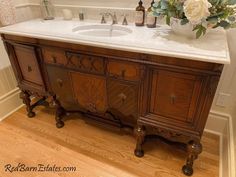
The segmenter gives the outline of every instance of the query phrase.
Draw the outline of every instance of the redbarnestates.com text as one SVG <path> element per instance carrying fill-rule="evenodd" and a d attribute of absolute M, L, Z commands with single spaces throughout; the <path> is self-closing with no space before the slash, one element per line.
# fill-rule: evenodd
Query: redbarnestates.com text
<path fill-rule="evenodd" d="M 18 172 L 74 172 L 76 171 L 76 167 L 69 166 L 65 167 L 61 167 L 54 164 L 53 165 L 47 164 L 38 164 L 34 166 L 28 166 L 22 163 L 19 163 L 15 165 L 9 164 L 7 164 L 3 167 L 5 167 L 5 172 L 11 172 L 9 173 Z"/>

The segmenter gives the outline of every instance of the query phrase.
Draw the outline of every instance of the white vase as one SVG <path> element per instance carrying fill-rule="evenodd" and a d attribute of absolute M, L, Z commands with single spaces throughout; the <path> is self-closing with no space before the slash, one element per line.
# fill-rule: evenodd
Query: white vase
<path fill-rule="evenodd" d="M 10 25 L 16 23 L 16 17 L 15 10 L 12 0 L 0 0 L 0 23 L 4 26 Z"/>
<path fill-rule="evenodd" d="M 170 20 L 170 26 L 172 30 L 175 34 L 187 37 L 187 38 L 196 39 L 196 31 L 193 31 L 194 27 L 194 25 L 190 23 L 187 23 L 183 25 L 181 25 L 181 19 L 173 18 L 173 16 Z M 207 26 L 207 24 L 203 24 L 203 26 Z"/>

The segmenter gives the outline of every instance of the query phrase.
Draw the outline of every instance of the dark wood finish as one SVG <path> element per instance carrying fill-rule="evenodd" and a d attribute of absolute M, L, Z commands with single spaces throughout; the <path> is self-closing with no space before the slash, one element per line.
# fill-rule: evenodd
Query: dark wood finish
<path fill-rule="evenodd" d="M 28 113 L 32 115 L 29 96 L 33 94 L 45 97 L 52 95 L 56 108 L 56 125 L 59 129 L 64 126 L 63 117 L 68 113 L 78 112 L 95 121 L 100 124 L 116 126 L 120 128 L 129 127 L 134 129 L 134 133 L 137 139 L 135 155 L 139 157 L 144 155 L 143 148 L 146 135 L 157 135 L 174 142 L 180 142 L 186 144 L 188 148 L 188 156 L 186 164 L 183 168 L 183 172 L 187 175 L 191 175 L 193 171 L 193 162 L 201 152 L 202 147 L 200 142 L 214 96 L 223 67 L 223 65 L 219 64 L 167 57 L 104 48 L 38 39 L 7 35 L 2 35 L 3 39 L 18 81 L 19 86 L 22 90 L 22 98 L 27 106 Z"/>
<path fill-rule="evenodd" d="M 75 72 L 70 72 L 72 85 L 73 90 L 75 99 L 78 104 L 85 109 L 93 113 L 102 113 L 106 112 L 107 108 L 107 104 L 106 85 L 106 81 L 104 77 L 97 76 Z"/>
<path fill-rule="evenodd" d="M 124 62 L 109 60 L 108 65 L 108 74 L 110 77 L 123 79 L 125 80 L 136 81 L 140 80 L 141 75 L 141 71 L 139 65 L 135 63 L 128 62 Z"/>
<path fill-rule="evenodd" d="M 202 147 L 201 143 L 192 141 L 191 140 L 187 146 L 187 150 L 189 154 L 186 162 L 186 165 L 183 166 L 182 170 L 185 175 L 190 176 L 193 174 L 193 165 L 194 159 L 195 161 L 198 157 L 198 156 L 202 151 Z"/>
<path fill-rule="evenodd" d="M 109 79 L 107 83 L 108 104 L 110 106 L 108 106 L 111 112 L 115 115 L 119 116 L 120 119 L 122 123 L 132 127 L 136 126 L 138 117 L 138 95 L 139 91 L 138 84 L 134 83 L 134 84 L 129 83 L 129 82 L 112 79 Z"/>

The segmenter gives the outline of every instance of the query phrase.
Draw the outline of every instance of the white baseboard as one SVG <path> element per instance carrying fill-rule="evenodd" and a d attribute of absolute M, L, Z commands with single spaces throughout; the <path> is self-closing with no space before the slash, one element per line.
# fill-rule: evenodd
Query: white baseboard
<path fill-rule="evenodd" d="M 233 134 L 232 119 L 231 115 L 225 114 L 219 112 L 213 111 L 211 111 L 209 115 L 205 130 L 207 132 L 213 133 L 219 135 L 220 137 L 220 170 L 219 168 L 220 173 L 220 177 L 235 177 L 235 160 L 234 145 Z"/>
<path fill-rule="evenodd" d="M 18 88 L 15 89 L 0 97 L 0 121 L 1 121 L 5 118 L 7 117 L 21 107 L 22 107 L 23 103 L 22 105 L 22 101 L 19 97 L 19 94 L 20 92 Z"/>

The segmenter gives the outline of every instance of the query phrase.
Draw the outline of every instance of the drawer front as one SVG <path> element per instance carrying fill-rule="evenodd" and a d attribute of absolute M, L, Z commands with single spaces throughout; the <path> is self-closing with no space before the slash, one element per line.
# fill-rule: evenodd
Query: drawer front
<path fill-rule="evenodd" d="M 83 54 L 70 52 L 68 52 L 66 53 L 68 61 L 67 66 L 71 68 L 73 68 L 79 71 L 86 72 L 84 73 L 102 74 L 104 75 L 105 73 L 105 61 L 103 57 L 96 56 Z"/>
<path fill-rule="evenodd" d="M 53 64 L 58 65 L 62 65 L 66 66 L 67 62 L 66 55 L 65 57 L 65 52 L 66 51 L 57 49 L 51 48 L 43 48 L 43 50 L 42 50 L 45 63 Z"/>
<path fill-rule="evenodd" d="M 78 53 L 70 52 L 65 51 L 51 48 L 44 48 L 43 51 L 44 60 L 45 62 L 50 64 L 61 65 L 65 67 L 73 69 L 87 73 L 101 74 L 105 74 L 105 61 L 103 57 L 101 57 L 90 55 L 82 54 Z"/>
<path fill-rule="evenodd" d="M 122 79 L 126 80 L 135 81 L 139 81 L 141 76 L 141 69 L 139 64 L 128 62 L 116 61 L 112 61 L 112 60 L 108 62 L 108 74 L 110 77 Z"/>
<path fill-rule="evenodd" d="M 35 49 L 34 47 L 19 45 L 15 45 L 14 48 L 15 53 L 17 61 L 19 65 L 22 76 L 23 81 L 27 81 L 38 85 L 42 86 L 44 85 L 43 82 L 38 62 L 39 62 L 37 58 Z"/>
<path fill-rule="evenodd" d="M 135 126 L 137 122 L 138 112 L 138 85 L 136 84 L 132 84 L 128 83 L 125 81 L 121 81 L 110 79 L 109 78 L 107 85 L 108 99 L 109 107 L 114 115 L 119 115 L 119 116 L 123 124 L 129 125 L 133 127 Z"/>
<path fill-rule="evenodd" d="M 183 74 L 175 72 L 161 71 L 153 71 L 152 79 L 151 83 L 150 102 L 150 113 L 157 115 L 161 117 L 162 121 L 168 121 L 173 124 L 172 120 L 180 121 L 186 123 L 193 123 L 194 116 L 196 109 L 198 100 L 200 96 L 201 86 L 202 85 L 201 78 L 197 76 L 189 74 Z M 160 119 L 157 117 L 158 121 Z"/>

